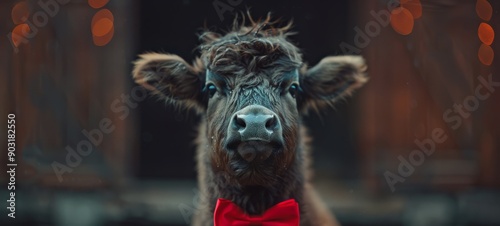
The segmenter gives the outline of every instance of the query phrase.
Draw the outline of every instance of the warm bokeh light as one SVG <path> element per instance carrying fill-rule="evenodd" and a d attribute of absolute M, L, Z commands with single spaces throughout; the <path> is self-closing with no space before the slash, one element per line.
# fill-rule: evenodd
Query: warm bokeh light
<path fill-rule="evenodd" d="M 97 22 L 104 18 L 106 18 L 110 20 L 112 22 L 114 22 L 114 17 L 111 11 L 107 9 L 101 9 L 94 15 L 92 19 L 91 26 L 93 28 Z"/>
<path fill-rule="evenodd" d="M 478 31 L 478 35 L 481 42 L 487 45 L 491 45 L 493 43 L 495 34 L 493 29 L 489 24 L 485 23 L 481 23 L 479 26 Z"/>
<path fill-rule="evenodd" d="M 12 9 L 11 15 L 13 23 L 16 24 L 24 23 L 28 18 L 30 13 L 30 9 L 28 4 L 26 1 L 22 1 L 18 3 L 17 3 Z"/>
<path fill-rule="evenodd" d="M 488 21 L 491 19 L 492 13 L 492 7 L 490 3 L 486 0 L 477 0 L 476 5 L 476 11 L 478 16 L 482 19 L 486 21 Z"/>
<path fill-rule="evenodd" d="M 410 11 L 407 9 L 400 7 L 396 7 L 398 8 L 393 9 L 391 13 L 391 16 L 390 21 L 391 25 L 396 32 L 403 35 L 407 35 L 411 33 L 414 25 L 414 20 L 412 15 Z"/>
<path fill-rule="evenodd" d="M 406 0 L 407 1 L 401 1 L 401 7 L 402 7 L 409 10 L 411 13 L 414 19 L 417 19 L 421 17 L 422 15 L 422 6 L 420 0 L 414 0 L 410 1 Z"/>
<path fill-rule="evenodd" d="M 93 37 L 93 41 L 96 46 L 103 46 L 109 43 L 112 39 L 114 35 L 114 17 L 111 11 L 107 9 L 101 9 L 94 15 L 91 24 L 91 29 Z"/>
<path fill-rule="evenodd" d="M 30 28 L 28 24 L 19 24 L 13 29 L 12 34 L 12 43 L 17 47 L 19 46 L 23 39 L 25 39 L 25 34 L 30 32 Z"/>
<path fill-rule="evenodd" d="M 88 4 L 93 8 L 97 9 L 102 7 L 106 5 L 109 1 L 110 0 L 88 0 Z"/>
<path fill-rule="evenodd" d="M 99 37 L 103 36 L 110 32 L 113 27 L 113 23 L 110 19 L 106 18 L 103 18 L 98 21 L 95 24 L 92 28 L 92 34 Z"/>
<path fill-rule="evenodd" d="M 111 27 L 111 29 L 108 33 L 103 36 L 99 37 L 100 36 L 93 36 L 93 41 L 96 46 L 104 46 L 109 43 L 112 39 L 114 35 L 114 27 Z"/>
<path fill-rule="evenodd" d="M 492 64 L 494 57 L 494 52 L 492 48 L 488 45 L 482 44 L 481 45 L 478 52 L 478 57 L 482 64 L 487 65 L 489 65 L 488 66 Z"/>

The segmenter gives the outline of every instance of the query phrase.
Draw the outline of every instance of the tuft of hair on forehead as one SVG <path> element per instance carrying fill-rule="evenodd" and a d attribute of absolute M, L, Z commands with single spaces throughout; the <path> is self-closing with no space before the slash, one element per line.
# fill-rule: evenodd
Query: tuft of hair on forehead
<path fill-rule="evenodd" d="M 265 18 L 259 18 L 258 20 L 254 20 L 251 15 L 249 11 L 247 11 L 246 14 L 242 12 L 236 15 L 233 21 L 232 29 L 224 33 L 228 34 L 235 33 L 241 36 L 246 35 L 253 35 L 259 37 L 279 37 L 277 36 L 288 37 L 297 33 L 289 31 L 293 25 L 293 20 L 289 21 L 283 26 L 278 26 L 284 22 L 282 19 L 272 19 L 271 13 L 268 13 Z M 199 39 L 203 42 L 202 46 L 209 44 L 217 40 L 223 36 L 218 33 L 207 30 L 199 35 Z"/>
<path fill-rule="evenodd" d="M 270 13 L 263 19 L 261 18 L 256 21 L 251 16 L 249 11 L 247 11 L 247 17 L 242 12 L 241 16 L 242 20 L 240 24 L 239 20 L 238 13 L 233 21 L 233 25 L 232 32 L 238 32 L 243 34 L 252 33 L 256 36 L 267 37 L 271 37 L 280 36 L 287 37 L 296 33 L 288 31 L 292 28 L 293 21 L 289 21 L 286 25 L 282 26 L 274 26 L 282 23 L 282 19 L 277 19 L 273 20 Z M 250 21 L 250 26 L 245 26 L 246 17 Z"/>
<path fill-rule="evenodd" d="M 299 67 L 302 63 L 302 57 L 299 49 L 286 38 L 294 33 L 289 31 L 292 26 L 292 21 L 283 26 L 276 26 L 283 23 L 280 19 L 272 20 L 270 12 L 264 19 L 254 20 L 247 11 L 247 15 L 236 16 L 231 30 L 224 35 L 210 31 L 206 31 L 199 36 L 202 43 L 199 47 L 201 51 L 201 58 L 209 70 L 213 70 L 222 74 L 236 74 L 278 66 L 284 70 L 292 70 Z"/>

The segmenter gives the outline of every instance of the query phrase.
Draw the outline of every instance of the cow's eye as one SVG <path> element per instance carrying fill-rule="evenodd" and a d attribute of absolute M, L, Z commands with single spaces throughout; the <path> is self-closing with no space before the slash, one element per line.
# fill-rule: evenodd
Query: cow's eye
<path fill-rule="evenodd" d="M 299 88 L 297 84 L 292 84 L 289 88 L 289 90 L 288 90 L 290 94 L 291 94 L 293 98 L 295 98 L 299 90 Z"/>
<path fill-rule="evenodd" d="M 217 91 L 217 89 L 215 85 L 213 84 L 208 84 L 207 87 L 207 91 L 210 98 L 214 96 L 214 95 Z"/>

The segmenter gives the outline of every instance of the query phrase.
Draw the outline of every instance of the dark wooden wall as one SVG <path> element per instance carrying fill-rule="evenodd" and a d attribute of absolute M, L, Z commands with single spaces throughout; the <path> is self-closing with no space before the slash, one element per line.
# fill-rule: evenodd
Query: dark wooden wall
<path fill-rule="evenodd" d="M 66 4 L 58 4 L 58 9 L 51 15 L 34 0 L 24 1 L 10 0 L 0 2 L 2 41 L 0 46 L 1 66 L 1 110 L 2 119 L 0 125 L 6 128 L 6 114 L 16 113 L 17 155 L 18 170 L 17 179 L 21 184 L 39 184 L 60 187 L 100 187 L 112 184 L 122 184 L 130 173 L 133 154 L 132 150 L 136 150 L 136 122 L 132 107 L 130 116 L 119 118 L 125 113 L 113 109 L 113 102 L 121 99 L 121 94 L 130 95 L 131 89 L 130 72 L 134 42 L 133 6 L 131 1 L 110 2 L 98 9 L 90 7 L 87 1 L 71 1 Z M 108 134 L 104 133 L 101 143 L 93 147 L 93 151 L 87 156 L 82 156 L 82 161 L 72 168 L 73 172 L 64 174 L 61 181 L 57 178 L 52 166 L 55 161 L 66 165 L 67 146 L 77 149 L 79 142 L 88 140 L 81 130 L 89 131 L 100 128 L 99 122 L 109 119 L 115 129 Z M 10 11 L 21 1 L 30 7 L 28 21 L 33 23 L 33 16 L 41 13 L 47 15 L 45 24 L 41 19 L 39 25 L 31 25 L 35 35 L 13 47 L 8 41 L 7 36 L 15 27 Z M 114 15 L 114 29 L 111 40 L 105 45 L 95 43 L 92 34 L 92 20 L 94 15 L 102 9 L 109 9 Z M 2 152 L 0 168 L 5 168 L 5 159 Z M 3 134 L 0 146 L 6 146 Z"/>
<path fill-rule="evenodd" d="M 453 110 L 454 104 L 464 104 L 480 84 L 479 76 L 486 79 L 491 74 L 494 81 L 500 81 L 497 55 L 491 65 L 483 65 L 478 58 L 478 50 L 481 44 L 478 35 L 478 26 L 482 21 L 477 15 L 475 9 L 476 1 L 422 1 L 422 16 L 414 21 L 413 31 L 408 35 L 400 35 L 389 25 L 380 29 L 380 34 L 370 38 L 371 42 L 363 51 L 369 66 L 370 81 L 360 93 L 359 113 L 360 111 L 359 145 L 363 163 L 363 176 L 368 187 L 381 191 L 391 191 L 383 174 L 389 171 L 398 175 L 399 155 L 409 161 L 412 150 L 422 150 L 415 142 L 415 138 L 421 141 L 432 137 L 435 129 L 442 130 L 447 138 L 444 142 L 436 145 L 435 152 L 425 158 L 421 164 L 414 167 L 414 172 L 402 182 L 395 185 L 396 190 L 431 189 L 461 190 L 472 186 L 481 187 L 498 187 L 500 183 L 500 123 L 497 118 L 500 112 L 500 92 L 499 88 L 484 100 L 479 100 L 479 105 L 465 118 L 461 117 L 461 123 L 444 121 L 443 116 L 450 117 L 458 113 L 446 114 L 448 109 Z M 388 1 L 372 1 L 363 4 L 359 1 L 357 15 L 362 15 L 357 24 L 364 25 L 375 19 L 368 12 L 386 10 Z M 493 27 L 498 27 L 500 16 L 496 10 L 489 22 Z M 498 53 L 498 40 L 490 46 Z M 493 9 L 498 9 L 498 2 L 488 1 L 493 5 Z"/>

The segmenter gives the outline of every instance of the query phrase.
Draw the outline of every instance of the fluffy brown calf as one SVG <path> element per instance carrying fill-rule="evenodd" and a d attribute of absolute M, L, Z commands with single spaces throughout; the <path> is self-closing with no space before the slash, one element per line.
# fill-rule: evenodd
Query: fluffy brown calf
<path fill-rule="evenodd" d="M 142 85 L 172 104 L 196 110 L 202 117 L 197 144 L 198 181 L 202 197 L 206 197 L 194 219 L 193 225 L 213 225 L 214 209 L 219 198 L 230 200 L 249 216 L 259 216 L 278 203 L 288 199 L 294 199 L 298 204 L 300 212 L 300 225 L 338 225 L 330 213 L 319 200 L 309 182 L 308 150 L 306 137 L 300 116 L 309 109 L 319 110 L 334 103 L 364 84 L 367 79 L 364 73 L 366 67 L 362 58 L 358 56 L 339 56 L 327 57 L 310 69 L 303 63 L 299 49 L 287 40 L 290 25 L 279 28 L 273 28 L 269 16 L 266 20 L 258 22 L 251 21 L 249 26 L 235 24 L 232 31 L 224 35 L 211 32 L 206 32 L 199 37 L 204 42 L 200 46 L 201 56 L 195 60 L 193 64 L 189 64 L 176 55 L 170 54 L 149 53 L 140 55 L 140 59 L 136 61 L 133 75 L 136 82 Z"/>

